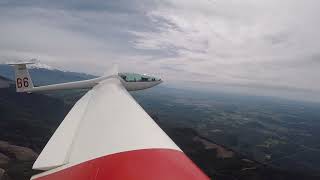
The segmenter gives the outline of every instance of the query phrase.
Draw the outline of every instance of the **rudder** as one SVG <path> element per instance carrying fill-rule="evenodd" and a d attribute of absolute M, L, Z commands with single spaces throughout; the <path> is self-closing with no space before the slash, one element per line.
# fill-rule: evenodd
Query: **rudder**
<path fill-rule="evenodd" d="M 14 66 L 15 75 L 16 91 L 19 92 L 28 92 L 28 90 L 30 90 L 34 87 L 33 84 L 31 77 L 27 68 L 27 64 L 33 64 L 31 63 L 19 63 L 15 64 L 9 64 Z"/>

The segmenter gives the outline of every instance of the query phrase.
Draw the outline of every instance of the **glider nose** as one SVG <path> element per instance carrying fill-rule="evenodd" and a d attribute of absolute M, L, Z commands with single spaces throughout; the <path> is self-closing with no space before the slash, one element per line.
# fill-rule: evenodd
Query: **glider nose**
<path fill-rule="evenodd" d="M 151 84 L 150 83 L 151 87 L 156 86 L 162 83 L 163 82 L 162 79 L 158 78 L 160 79 L 158 79 Z"/>
<path fill-rule="evenodd" d="M 158 86 L 160 84 L 164 82 L 163 81 L 162 79 L 159 79 L 157 83 Z"/>

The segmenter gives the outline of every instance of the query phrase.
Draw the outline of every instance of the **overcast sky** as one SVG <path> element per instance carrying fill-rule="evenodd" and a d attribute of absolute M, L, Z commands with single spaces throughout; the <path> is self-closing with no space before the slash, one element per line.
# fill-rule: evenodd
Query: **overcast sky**
<path fill-rule="evenodd" d="M 232 87 L 247 88 L 258 93 L 265 93 L 266 89 L 282 94 L 288 92 L 297 92 L 302 98 L 314 100 L 320 98 L 320 10 L 320 0 L 314 0 L 180 0 L 162 1 L 146 0 L 133 0 L 101 1 L 94 0 L 44 1 L 28 1 L 0 0 L 0 62 L 4 62 L 21 59 L 36 58 L 49 65 L 66 70 L 98 74 L 102 74 L 112 63 L 117 63 L 122 71 L 136 71 L 160 75 L 169 83 L 190 84 L 205 88 L 213 88 L 218 85 Z"/>

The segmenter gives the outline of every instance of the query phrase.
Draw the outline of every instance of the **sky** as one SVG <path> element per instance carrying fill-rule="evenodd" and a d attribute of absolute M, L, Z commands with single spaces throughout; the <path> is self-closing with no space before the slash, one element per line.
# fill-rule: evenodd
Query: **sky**
<path fill-rule="evenodd" d="M 98 75 L 104 73 L 113 64 L 118 64 L 121 71 L 140 72 L 161 76 L 168 84 L 179 86 L 206 89 L 219 89 L 225 91 L 236 91 L 260 95 L 272 95 L 312 101 L 320 101 L 320 20 L 320 1 L 316 0 L 173 0 L 137 0 L 97 1 L 74 0 L 64 1 L 59 0 L 51 1 L 47 0 L 35 1 L 0 0 L 0 63 L 35 58 L 48 65 L 65 70 L 89 73 Z"/>

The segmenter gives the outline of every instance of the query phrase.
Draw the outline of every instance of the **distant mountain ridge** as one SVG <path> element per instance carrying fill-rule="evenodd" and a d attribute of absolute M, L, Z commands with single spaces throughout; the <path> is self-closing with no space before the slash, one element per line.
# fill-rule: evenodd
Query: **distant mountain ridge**
<path fill-rule="evenodd" d="M 11 80 L 4 77 L 0 76 L 0 88 L 8 88 L 10 85 L 11 84 L 13 83 Z"/>

